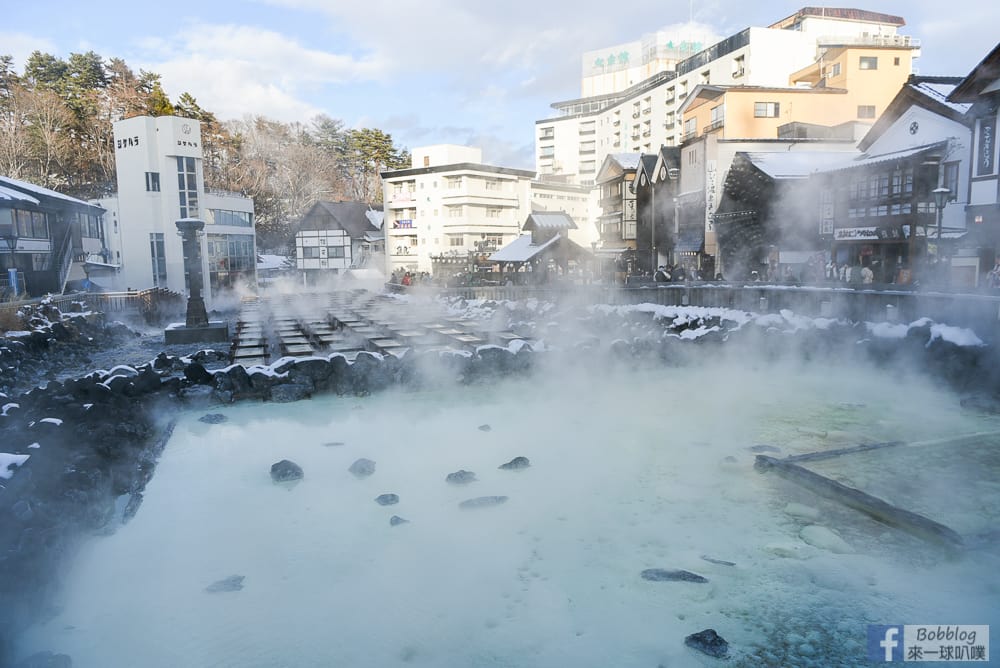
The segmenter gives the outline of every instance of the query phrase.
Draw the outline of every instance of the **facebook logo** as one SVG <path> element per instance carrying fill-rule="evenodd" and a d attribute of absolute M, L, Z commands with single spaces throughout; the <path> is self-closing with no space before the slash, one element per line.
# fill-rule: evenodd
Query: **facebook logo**
<path fill-rule="evenodd" d="M 868 625 L 867 642 L 867 650 L 868 660 L 872 662 L 888 662 L 903 661 L 903 625 Z"/>

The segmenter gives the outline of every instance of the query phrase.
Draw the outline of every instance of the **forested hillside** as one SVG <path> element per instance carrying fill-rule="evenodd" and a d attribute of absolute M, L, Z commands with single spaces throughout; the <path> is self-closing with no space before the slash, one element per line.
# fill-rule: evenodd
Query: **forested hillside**
<path fill-rule="evenodd" d="M 103 196 L 116 191 L 112 123 L 136 115 L 174 115 L 201 120 L 205 186 L 238 192 L 254 198 L 260 247 L 267 248 L 286 243 L 292 225 L 316 199 L 349 199 L 375 203 L 381 201 L 380 170 L 409 166 L 409 152 L 395 145 L 390 135 L 373 128 L 346 128 L 343 122 L 325 114 L 300 122 L 287 123 L 248 113 L 243 119 L 221 120 L 199 105 L 193 94 L 185 91 L 173 102 L 162 88 L 160 75 L 141 69 L 136 74 L 122 58 L 106 59 L 93 51 L 70 54 L 67 59 L 36 51 L 27 59 L 23 72 L 17 73 L 11 56 L 0 56 L 0 173 L 85 199 Z"/>

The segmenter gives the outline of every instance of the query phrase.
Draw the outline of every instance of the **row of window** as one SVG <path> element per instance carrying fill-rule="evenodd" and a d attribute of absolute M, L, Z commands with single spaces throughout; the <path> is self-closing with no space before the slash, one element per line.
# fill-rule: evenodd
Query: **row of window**
<path fill-rule="evenodd" d="M 210 222 L 217 225 L 222 225 L 248 227 L 252 227 L 253 223 L 253 214 L 249 212 L 217 209 L 212 209 L 210 212 Z"/>
<path fill-rule="evenodd" d="M 5 220 L 7 215 L 4 211 L 0 211 L 0 225 L 13 225 L 16 231 L 17 236 L 22 238 L 49 239 L 47 213 L 17 209 L 9 209 L 10 221 Z"/>
<path fill-rule="evenodd" d="M 318 259 L 323 257 L 320 246 L 308 246 L 302 248 L 302 259 Z M 346 257 L 345 250 L 346 246 L 330 246 L 326 248 L 326 257 L 332 259 L 337 259 Z"/>

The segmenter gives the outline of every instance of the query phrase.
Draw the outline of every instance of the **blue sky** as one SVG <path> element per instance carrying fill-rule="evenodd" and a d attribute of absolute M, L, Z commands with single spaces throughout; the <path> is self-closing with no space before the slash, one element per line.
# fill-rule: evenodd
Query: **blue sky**
<path fill-rule="evenodd" d="M 407 147 L 448 142 L 482 146 L 486 162 L 532 169 L 534 121 L 552 114 L 549 103 L 579 96 L 581 52 L 633 40 L 658 28 L 694 21 L 725 37 L 750 25 L 768 25 L 811 3 L 780 2 L 637 0 L 622 4 L 584 0 L 508 0 L 486 3 L 452 0 L 271 0 L 134 3 L 92 0 L 87 3 L 39 0 L 6 6 L 0 30 L 0 53 L 13 54 L 20 70 L 27 55 L 35 48 L 62 57 L 91 49 L 106 57 L 122 57 L 133 67 L 162 73 L 165 91 L 174 99 L 186 91 L 223 120 L 258 114 L 285 121 L 305 121 L 322 112 L 355 127 L 380 127 Z M 922 56 L 916 63 L 920 73 L 965 76 L 1000 40 L 1000 3 L 967 1 L 851 2 L 827 5 L 861 8 L 902 16 L 908 24 L 900 32 L 922 40 Z"/>

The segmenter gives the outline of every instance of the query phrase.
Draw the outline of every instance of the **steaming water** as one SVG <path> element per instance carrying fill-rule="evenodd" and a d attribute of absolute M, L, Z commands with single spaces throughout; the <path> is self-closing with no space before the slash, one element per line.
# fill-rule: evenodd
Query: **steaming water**
<path fill-rule="evenodd" d="M 871 440 L 912 439 L 997 429 L 997 423 L 962 412 L 953 397 L 917 381 L 879 373 L 814 367 L 808 375 L 764 366 L 736 377 L 732 367 L 705 367 L 561 379 L 516 380 L 450 391 L 390 392 L 364 398 L 326 397 L 290 405 L 245 404 L 223 409 L 230 421 L 214 426 L 196 421 L 203 411 L 182 416 L 134 520 L 110 536 L 92 540 L 79 554 L 64 587 L 59 614 L 31 631 L 21 644 L 24 654 L 43 649 L 68 653 L 78 667 L 146 666 L 689 666 L 713 663 L 682 644 L 685 636 L 711 626 L 732 644 L 732 665 L 863 665 L 866 623 L 1000 623 L 995 604 L 1000 588 L 995 550 L 979 550 L 954 558 L 752 468 L 751 444 L 774 444 L 789 454 Z M 799 531 L 812 522 L 836 530 L 855 550 L 842 555 L 801 541 Z M 649 582 L 639 576 L 647 568 L 687 569 L 709 578 L 709 583 Z M 269 465 L 285 457 L 302 465 L 306 478 L 294 486 L 271 483 Z M 460 500 L 503 494 L 510 500 L 496 507 L 460 511 Z M 205 593 L 205 586 L 232 575 L 246 576 L 241 592 Z M 346 470 L 360 456 L 377 461 L 375 475 L 358 480 Z M 459 487 L 444 483 L 445 475 L 460 468 L 476 472 L 479 481 Z M 802 520 L 784 511 L 789 500 L 816 508 L 819 520 Z M 517 455 L 530 457 L 532 468 L 517 473 L 496 468 Z M 398 493 L 399 505 L 382 507 L 373 500 L 381 493 Z M 390 528 L 394 513 L 412 522 Z M 730 566 L 704 561 L 702 555 L 735 563 Z"/>

